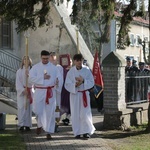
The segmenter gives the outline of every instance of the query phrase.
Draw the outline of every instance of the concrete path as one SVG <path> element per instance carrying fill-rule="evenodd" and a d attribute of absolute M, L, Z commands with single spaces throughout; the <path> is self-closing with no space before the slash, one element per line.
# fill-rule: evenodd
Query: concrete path
<path fill-rule="evenodd" d="M 74 138 L 72 130 L 71 125 L 67 126 L 62 125 L 64 124 L 60 124 L 59 128 L 59 132 L 56 133 L 52 135 L 53 139 L 49 141 L 47 140 L 44 131 L 42 134 L 38 135 L 37 136 L 35 132 L 36 130 L 36 122 L 34 116 L 33 119 L 33 126 L 31 132 L 23 133 L 22 132 L 23 138 L 27 146 L 27 150 L 112 150 L 104 139 L 100 138 L 101 131 L 100 130 L 102 127 L 103 115 L 99 114 L 96 109 L 92 109 L 93 117 L 93 123 L 97 130 L 95 132 L 91 137 L 91 138 L 87 140 L 82 139 L 76 139 Z M 18 131 L 17 129 L 17 125 L 16 128 L 17 132 Z M 6 123 L 9 124 L 9 122 Z"/>

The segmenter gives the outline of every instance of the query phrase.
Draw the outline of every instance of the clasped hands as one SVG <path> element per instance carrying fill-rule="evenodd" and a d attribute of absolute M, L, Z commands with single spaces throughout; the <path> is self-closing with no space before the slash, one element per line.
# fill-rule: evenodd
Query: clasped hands
<path fill-rule="evenodd" d="M 75 77 L 76 82 L 75 87 L 79 87 L 84 81 L 84 78 L 81 76 L 77 77 Z"/>
<path fill-rule="evenodd" d="M 44 75 L 44 80 L 46 80 L 50 79 L 51 76 L 46 73 Z M 59 81 L 57 77 L 55 84 L 57 87 L 59 83 Z"/>
<path fill-rule="evenodd" d="M 46 73 L 44 73 L 44 80 L 49 80 L 50 79 L 50 75 L 49 75 Z"/>

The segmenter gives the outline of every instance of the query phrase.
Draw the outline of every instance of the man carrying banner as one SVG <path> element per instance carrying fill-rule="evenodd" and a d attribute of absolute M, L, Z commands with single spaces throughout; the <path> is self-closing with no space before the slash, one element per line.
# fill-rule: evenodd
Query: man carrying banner
<path fill-rule="evenodd" d="M 96 51 L 94 59 L 93 68 L 93 73 L 95 84 L 94 88 L 93 91 L 94 89 L 94 94 L 97 105 L 98 110 L 99 112 L 103 112 L 103 84 L 104 86 L 101 72 L 100 65 L 98 56 L 98 52 Z"/>

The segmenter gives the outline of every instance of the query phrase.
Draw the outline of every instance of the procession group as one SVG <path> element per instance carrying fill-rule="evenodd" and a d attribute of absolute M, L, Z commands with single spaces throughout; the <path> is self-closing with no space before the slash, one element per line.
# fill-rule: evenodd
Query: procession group
<path fill-rule="evenodd" d="M 55 132 L 56 121 L 56 117 L 61 117 L 55 115 L 56 106 L 60 108 L 61 115 L 65 113 L 68 115 L 71 115 L 71 122 L 73 133 L 75 138 L 83 138 L 88 139 L 94 133 L 95 129 L 92 122 L 92 116 L 90 104 L 90 98 L 89 91 L 94 85 L 94 79 L 92 73 L 88 67 L 83 64 L 83 58 L 82 54 L 75 54 L 73 57 L 74 66 L 69 65 L 65 68 L 57 64 L 57 57 L 55 52 L 50 52 L 46 50 L 42 50 L 40 55 L 41 61 L 38 63 L 32 66 L 32 62 L 30 56 L 24 56 L 22 60 L 21 66 L 18 70 L 16 74 L 16 84 L 17 96 L 18 118 L 18 125 L 20 131 L 30 131 L 32 126 L 32 114 L 34 113 L 36 117 L 37 127 L 36 132 L 39 136 L 43 130 L 44 131 L 48 140 L 52 139 L 52 136 Z M 68 123 L 68 118 L 64 119 L 64 123 Z"/>

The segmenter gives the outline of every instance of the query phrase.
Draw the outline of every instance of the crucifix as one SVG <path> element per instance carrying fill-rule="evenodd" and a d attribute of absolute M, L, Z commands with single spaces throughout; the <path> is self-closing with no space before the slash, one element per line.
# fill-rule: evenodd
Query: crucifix
<path fill-rule="evenodd" d="M 61 21 L 59 25 L 56 25 L 57 28 L 59 28 L 59 34 L 58 41 L 58 45 L 57 52 L 56 52 L 58 56 L 59 52 L 60 46 L 60 42 L 62 33 L 62 31 L 65 26 L 64 27 L 63 17 L 61 17 Z"/>

